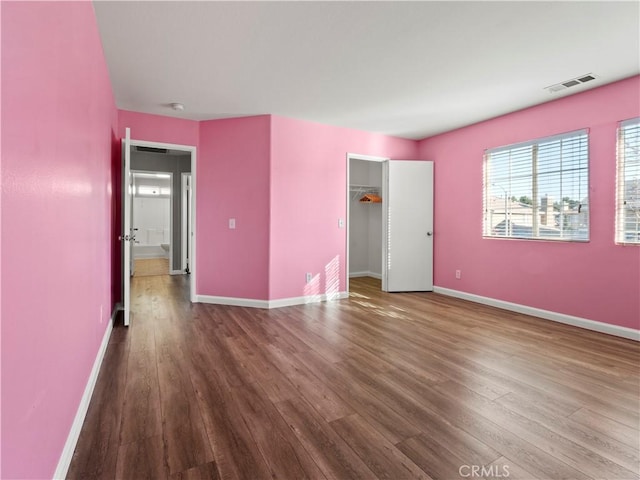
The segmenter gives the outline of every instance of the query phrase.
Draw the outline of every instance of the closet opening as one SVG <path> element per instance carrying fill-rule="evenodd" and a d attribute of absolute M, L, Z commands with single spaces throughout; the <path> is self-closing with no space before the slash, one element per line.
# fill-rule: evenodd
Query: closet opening
<path fill-rule="evenodd" d="M 347 238 L 346 261 L 347 269 L 346 290 L 349 291 L 349 279 L 357 277 L 366 277 L 377 280 L 373 283 L 377 286 L 383 277 L 383 260 L 385 256 L 383 249 L 383 203 L 384 199 L 383 182 L 383 163 L 387 158 L 353 154 L 347 154 Z"/>
<path fill-rule="evenodd" d="M 347 153 L 347 234 L 346 257 L 347 273 L 346 288 L 349 292 L 349 278 L 365 277 L 357 284 L 366 288 L 380 289 L 385 292 L 420 292 L 433 291 L 433 162 L 417 160 L 395 160 Z"/>

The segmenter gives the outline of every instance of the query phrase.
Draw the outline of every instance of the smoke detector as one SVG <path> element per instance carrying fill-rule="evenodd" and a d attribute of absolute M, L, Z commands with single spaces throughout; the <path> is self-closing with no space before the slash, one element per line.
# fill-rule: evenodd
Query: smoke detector
<path fill-rule="evenodd" d="M 551 93 L 555 93 L 589 82 L 596 79 L 597 77 L 594 73 L 589 73 L 552 85 L 544 88 Z"/>

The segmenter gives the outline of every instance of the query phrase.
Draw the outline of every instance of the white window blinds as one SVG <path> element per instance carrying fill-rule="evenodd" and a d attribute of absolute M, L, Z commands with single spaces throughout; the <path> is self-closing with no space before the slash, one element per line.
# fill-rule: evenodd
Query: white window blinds
<path fill-rule="evenodd" d="M 616 207 L 616 243 L 631 243 L 640 244 L 640 118 L 621 122 L 618 131 L 617 156 L 617 184 Z"/>
<path fill-rule="evenodd" d="M 589 240 L 588 157 L 588 131 L 583 130 L 518 144 L 486 150 L 484 168 L 484 212 L 483 233 L 484 237 L 585 241 Z"/>

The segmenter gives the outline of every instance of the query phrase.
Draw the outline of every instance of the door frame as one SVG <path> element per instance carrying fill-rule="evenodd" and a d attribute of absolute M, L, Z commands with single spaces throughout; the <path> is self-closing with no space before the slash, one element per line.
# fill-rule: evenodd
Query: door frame
<path fill-rule="evenodd" d="M 122 141 L 122 156 L 123 160 L 122 173 L 122 195 L 121 200 L 122 206 L 122 225 L 120 237 L 122 248 L 122 272 L 121 276 L 123 297 L 122 309 L 123 311 L 123 324 L 128 327 L 130 323 L 131 303 L 131 289 L 132 261 L 131 256 L 133 251 L 132 246 L 135 238 L 131 224 L 131 220 L 133 208 L 132 187 L 133 178 L 130 170 L 131 158 L 130 128 L 125 128 L 125 136 Z"/>
<path fill-rule="evenodd" d="M 191 273 L 190 280 L 190 301 L 194 304 L 197 300 L 197 291 L 196 260 L 197 251 L 196 248 L 196 231 L 197 227 L 196 223 L 197 203 L 196 187 L 197 147 L 195 146 L 157 142 L 130 139 L 130 147 L 134 147 L 138 146 L 183 151 L 190 154 L 191 170 L 191 187 L 192 191 L 191 200 L 190 218 L 192 228 L 189 245 L 189 250 L 191 254 L 191 260 L 190 269 Z"/>
<path fill-rule="evenodd" d="M 181 227 L 181 244 L 187 248 L 181 248 L 181 271 L 186 274 L 187 268 L 191 271 L 191 250 L 189 249 L 188 238 L 188 232 L 191 228 L 191 217 L 188 212 L 189 197 L 193 195 L 191 190 L 193 182 L 193 177 L 191 176 L 191 172 L 182 172 L 181 175 Z"/>
<path fill-rule="evenodd" d="M 391 160 L 387 157 L 381 157 L 347 152 L 346 157 L 346 198 L 346 238 L 345 261 L 345 267 L 346 277 L 345 284 L 346 292 L 349 293 L 349 276 L 350 272 L 349 257 L 350 231 L 350 205 L 351 201 L 350 188 L 350 170 L 351 160 L 357 160 L 383 163 Z M 384 249 L 384 222 L 382 222 L 382 228 L 383 248 L 381 252 L 382 276 L 382 283 L 386 284 L 384 265 L 384 259 L 386 256 Z M 381 194 L 384 204 L 386 196 L 386 189 L 389 183 L 385 181 L 384 167 L 383 172 L 381 190 Z"/>

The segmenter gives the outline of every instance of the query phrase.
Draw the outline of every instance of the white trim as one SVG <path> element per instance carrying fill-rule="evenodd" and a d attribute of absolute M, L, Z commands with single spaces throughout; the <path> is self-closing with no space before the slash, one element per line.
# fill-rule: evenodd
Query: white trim
<path fill-rule="evenodd" d="M 181 249 L 181 269 L 185 271 L 190 260 L 187 255 L 190 236 L 188 230 L 191 223 L 187 217 L 189 209 L 187 208 L 187 204 L 189 201 L 190 195 L 189 191 L 191 187 L 192 180 L 191 179 L 191 172 L 182 172 L 181 175 Z"/>
<path fill-rule="evenodd" d="M 330 295 L 324 294 L 295 297 L 272 300 L 262 300 L 232 297 L 225 297 L 202 295 L 197 295 L 197 301 L 202 303 L 223 305 L 256 308 L 268 309 L 307 304 L 349 298 L 348 292 L 338 292 L 340 293 Z"/>
<path fill-rule="evenodd" d="M 269 301 L 269 308 L 278 308 L 290 306 L 307 304 L 344 299 L 348 298 L 349 296 L 348 292 L 340 292 L 336 294 L 325 294 L 311 295 L 272 300 Z"/>
<path fill-rule="evenodd" d="M 134 242 L 131 238 L 133 233 L 131 224 L 133 208 L 132 187 L 133 178 L 130 171 L 131 163 L 131 156 L 130 127 L 125 128 L 125 136 L 123 143 L 122 189 L 122 230 L 121 234 L 122 258 L 123 303 L 124 309 L 123 324 L 129 327 L 130 317 L 130 297 L 131 277 L 134 273 L 135 265 L 131 258 Z M 129 241 L 125 239 L 129 237 Z"/>
<path fill-rule="evenodd" d="M 628 126 L 631 125 L 640 124 L 640 117 L 635 117 L 630 119 L 624 120 L 619 122 L 619 127 L 623 128 Z"/>
<path fill-rule="evenodd" d="M 378 279 L 382 279 L 382 275 L 380 273 L 376 273 L 369 271 L 364 271 L 360 272 L 350 272 L 349 274 L 349 278 L 366 277 L 370 277 Z"/>
<path fill-rule="evenodd" d="M 101 366 L 106 352 L 116 315 L 122 308 L 122 304 L 115 304 L 110 320 L 107 326 L 84 391 L 68 436 L 55 471 L 53 479 L 65 479 L 81 432 Z"/>
<path fill-rule="evenodd" d="M 367 155 L 357 153 L 347 152 L 347 157 L 349 160 L 352 159 L 370 161 L 378 162 L 382 162 L 390 159 L 388 158 L 390 157 L 386 157 Z"/>
<path fill-rule="evenodd" d="M 134 260 L 139 259 L 165 259 L 169 258 L 165 255 L 160 255 L 156 253 L 137 253 L 139 254 L 134 254 L 133 257 Z"/>
<path fill-rule="evenodd" d="M 175 228 L 173 219 L 174 215 L 174 206 L 175 194 L 173 172 L 170 172 L 170 183 L 171 193 L 170 197 L 169 226 L 169 270 L 173 269 L 174 261 L 174 254 L 173 256 L 174 248 L 174 243 L 173 239 L 174 235 L 174 228 Z"/>
<path fill-rule="evenodd" d="M 215 304 L 232 306 L 236 306 L 256 308 L 268 308 L 269 301 L 265 300 L 248 299 L 244 298 L 201 295 L 196 295 L 197 302 L 211 304 Z"/>
<path fill-rule="evenodd" d="M 182 270 L 170 270 L 170 275 L 180 275 L 186 273 Z"/>
<path fill-rule="evenodd" d="M 582 129 L 545 137 L 543 137 L 526 141 L 512 144 L 485 149 L 485 154 L 493 154 L 505 150 L 509 150 L 516 149 L 543 143 L 553 142 L 576 136 L 589 135 L 589 130 L 587 127 L 586 129 Z"/>
<path fill-rule="evenodd" d="M 389 238 L 390 233 L 389 216 L 390 205 L 389 201 L 390 181 L 390 159 L 382 163 L 382 239 L 381 266 L 382 264 L 381 289 L 384 292 L 388 292 L 389 266 L 389 257 L 390 253 Z"/>
<path fill-rule="evenodd" d="M 605 323 L 537 308 L 486 297 L 442 287 L 434 286 L 434 292 L 499 308 L 519 313 L 533 316 L 598 332 L 612 335 L 637 341 L 640 341 L 640 330 Z"/>

